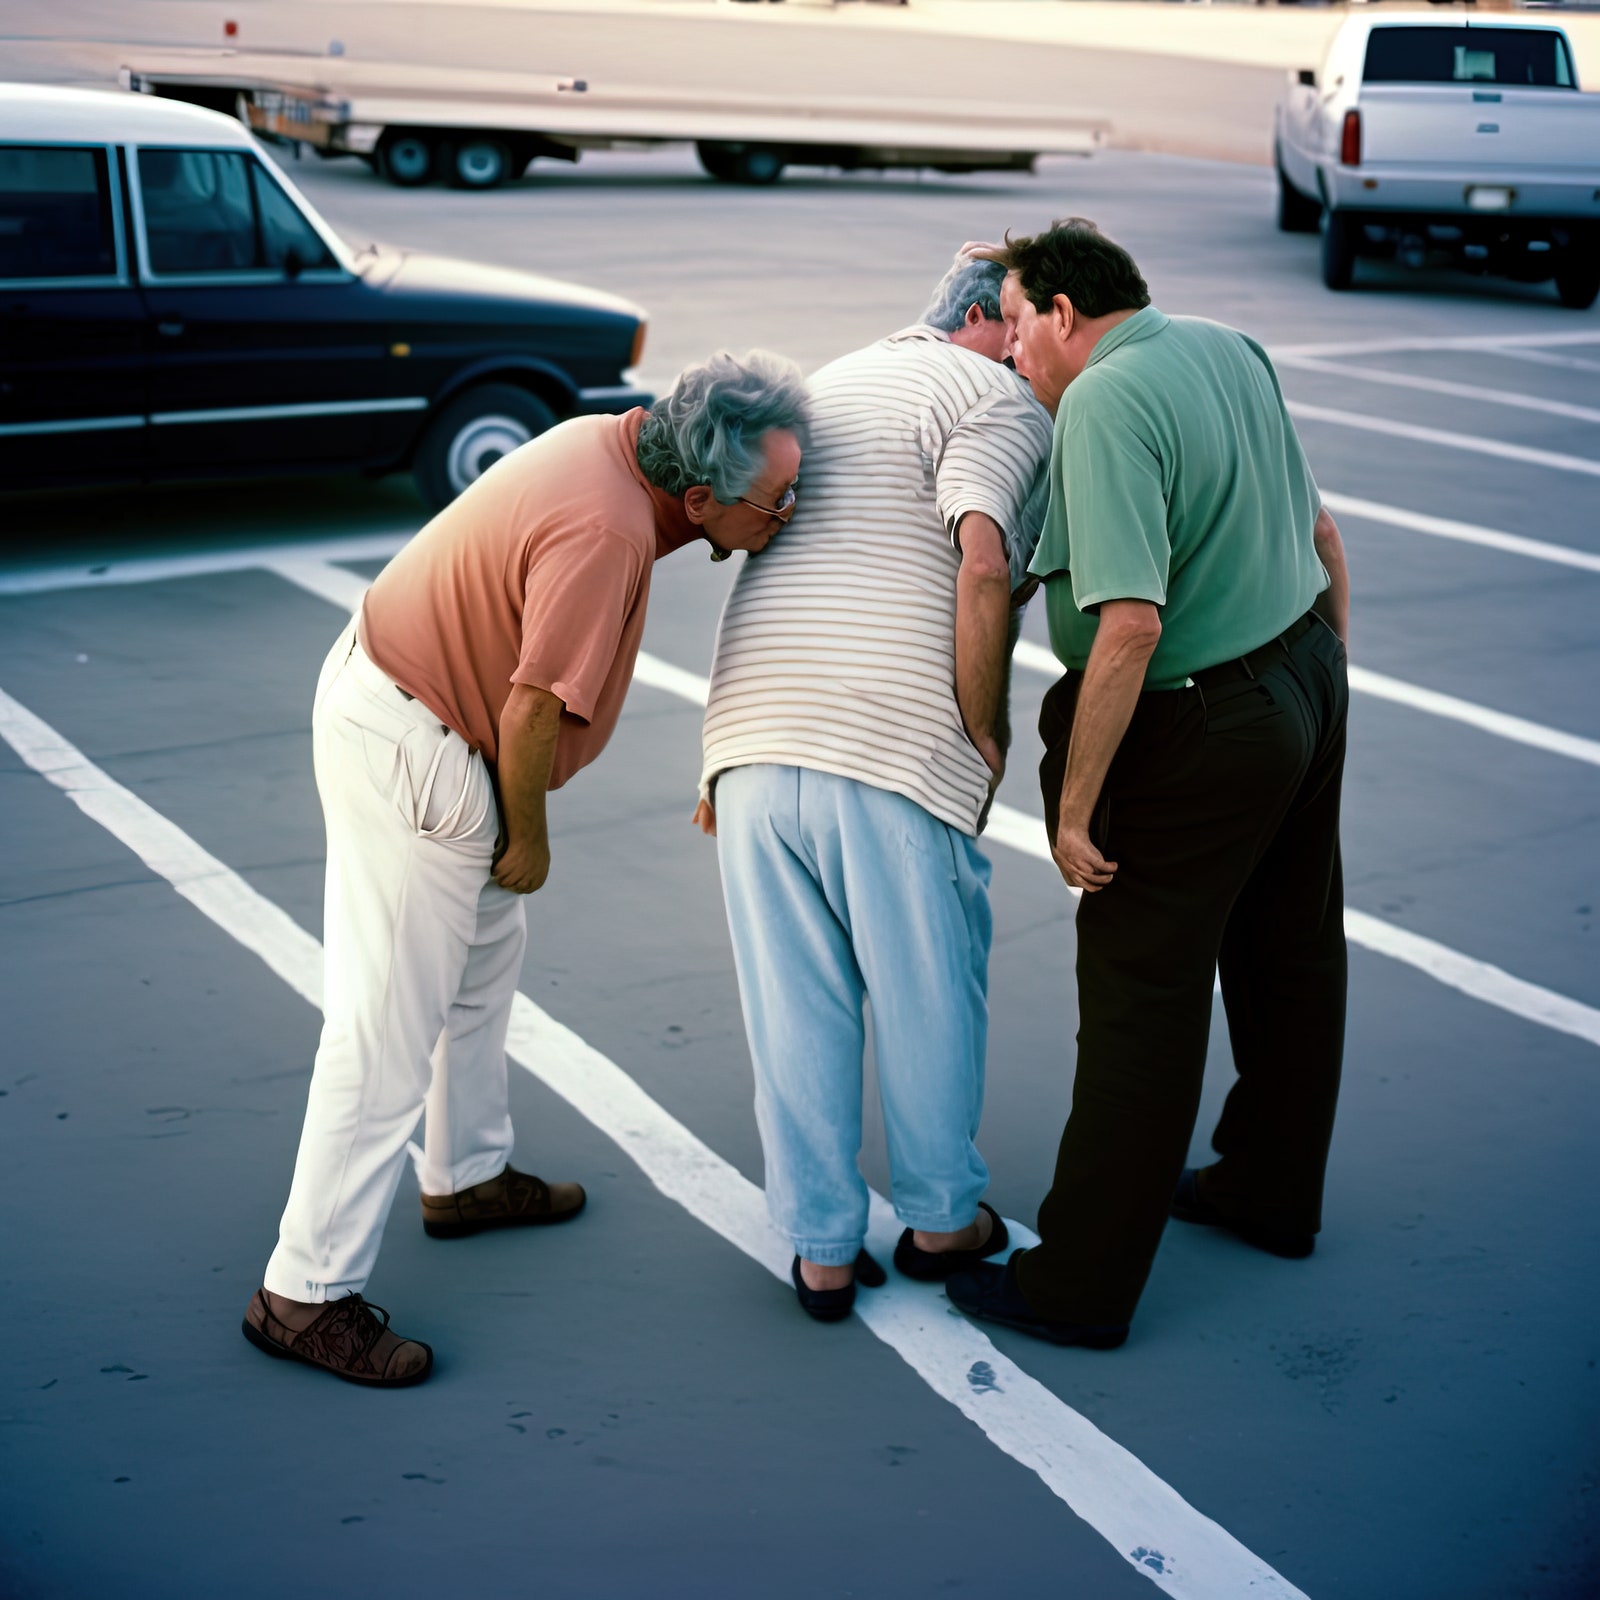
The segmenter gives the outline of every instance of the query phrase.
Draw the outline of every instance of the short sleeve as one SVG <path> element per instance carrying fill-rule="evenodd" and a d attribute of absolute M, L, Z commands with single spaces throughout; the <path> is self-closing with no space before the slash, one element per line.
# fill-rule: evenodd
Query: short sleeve
<path fill-rule="evenodd" d="M 1285 462 L 1291 496 L 1296 505 L 1309 502 L 1313 518 L 1322 505 L 1322 498 L 1311 467 L 1289 412 L 1276 370 L 1265 348 L 1249 336 L 1241 334 L 1243 341 L 1265 370 L 1275 395 L 1285 442 Z"/>
<path fill-rule="evenodd" d="M 964 412 L 947 435 L 935 467 L 936 498 L 940 516 L 953 541 L 961 518 L 972 510 L 988 515 L 1000 528 L 1014 572 L 1017 568 L 1016 553 L 1021 542 L 1027 542 L 1027 553 L 1022 559 L 1023 571 L 1037 543 L 1041 518 L 1030 519 L 1030 502 L 1051 452 L 1051 424 L 1047 413 L 1017 384 L 992 390 Z"/>
<path fill-rule="evenodd" d="M 530 562 L 524 588 L 521 655 L 511 682 L 544 689 L 560 698 L 570 714 L 588 723 L 613 667 L 623 632 L 636 601 L 644 568 L 641 552 L 625 537 L 603 527 L 588 527 L 549 542 Z"/>
<path fill-rule="evenodd" d="M 1064 425 L 1060 463 L 1070 544 L 1070 573 L 1074 603 L 1084 612 L 1106 601 L 1130 599 L 1165 605 L 1171 555 L 1162 463 L 1113 398 L 1097 391 L 1089 404 L 1074 407 Z"/>

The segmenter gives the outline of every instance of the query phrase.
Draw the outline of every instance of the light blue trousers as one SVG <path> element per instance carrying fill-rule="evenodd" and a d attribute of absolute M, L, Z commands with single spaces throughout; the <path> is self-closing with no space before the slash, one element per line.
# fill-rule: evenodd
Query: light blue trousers
<path fill-rule="evenodd" d="M 927 1231 L 954 1231 L 972 1223 L 989 1174 L 974 1142 L 981 1112 L 987 1029 L 986 975 L 992 925 L 988 896 L 990 866 L 974 841 L 903 796 L 821 771 L 762 763 L 723 771 L 715 795 L 723 885 L 752 1060 L 770 1215 L 800 1255 L 818 1264 L 849 1265 L 862 1245 L 868 1220 L 868 1190 L 857 1165 L 862 1133 L 864 997 L 869 1000 L 896 1215 L 905 1225 Z"/>

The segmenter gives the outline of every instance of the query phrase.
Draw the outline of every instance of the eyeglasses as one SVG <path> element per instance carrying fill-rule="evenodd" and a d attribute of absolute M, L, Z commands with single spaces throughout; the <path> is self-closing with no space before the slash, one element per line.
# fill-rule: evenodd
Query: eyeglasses
<path fill-rule="evenodd" d="M 785 492 L 776 507 L 768 507 L 745 497 L 737 497 L 738 501 L 781 521 L 786 522 L 791 514 L 796 503 L 797 491 L 795 486 L 791 485 Z"/>

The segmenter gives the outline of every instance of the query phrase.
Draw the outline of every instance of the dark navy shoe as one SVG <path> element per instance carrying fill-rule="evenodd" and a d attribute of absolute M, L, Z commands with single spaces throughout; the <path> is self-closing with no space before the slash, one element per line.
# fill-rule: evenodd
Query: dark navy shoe
<path fill-rule="evenodd" d="M 973 1318 L 998 1323 L 1055 1344 L 1100 1349 L 1113 1349 L 1124 1343 L 1129 1331 L 1129 1324 L 1094 1324 L 1047 1319 L 1039 1314 L 1025 1298 L 1017 1280 L 1016 1261 L 1027 1252 L 1019 1251 L 1003 1266 L 993 1263 L 980 1263 L 947 1279 L 946 1293 L 951 1303 Z"/>
<path fill-rule="evenodd" d="M 868 1288 L 881 1287 L 887 1280 L 887 1273 L 864 1249 L 859 1252 L 854 1265 L 855 1278 L 841 1289 L 815 1290 L 804 1282 L 801 1271 L 801 1258 L 797 1253 L 792 1260 L 791 1276 L 801 1307 L 817 1321 L 833 1322 L 845 1319 L 853 1309 L 858 1284 Z"/>
<path fill-rule="evenodd" d="M 1198 1187 L 1198 1169 L 1183 1170 L 1171 1203 L 1170 1213 L 1174 1218 L 1193 1224 L 1216 1226 L 1230 1231 L 1246 1243 L 1285 1259 L 1302 1259 L 1311 1255 L 1315 1245 L 1314 1235 L 1309 1232 L 1289 1232 L 1275 1231 L 1255 1223 L 1227 1218 L 1203 1198 Z"/>
<path fill-rule="evenodd" d="M 893 1258 L 896 1269 L 904 1275 L 923 1282 L 945 1281 L 953 1272 L 973 1267 L 984 1259 L 998 1254 L 1009 1247 L 1009 1237 L 1005 1222 L 991 1206 L 980 1201 L 980 1209 L 988 1214 L 992 1222 L 991 1235 L 980 1248 L 959 1251 L 929 1252 L 915 1246 L 913 1229 L 905 1229 L 897 1244 Z"/>

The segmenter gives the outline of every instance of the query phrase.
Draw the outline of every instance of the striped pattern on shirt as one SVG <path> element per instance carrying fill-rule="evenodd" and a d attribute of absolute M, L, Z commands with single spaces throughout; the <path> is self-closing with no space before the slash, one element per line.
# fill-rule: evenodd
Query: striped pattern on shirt
<path fill-rule="evenodd" d="M 965 733 L 955 693 L 956 526 L 967 511 L 985 512 L 1002 528 L 1015 581 L 1019 583 L 1038 540 L 1052 436 L 1050 419 L 1014 372 L 920 325 L 829 364 L 809 380 L 814 420 L 802 462 L 797 511 L 763 553 L 745 559 L 722 615 L 705 719 L 702 794 L 729 767 L 767 762 L 826 771 L 902 794 L 965 834 L 975 834 L 988 792 L 989 770 Z"/>

